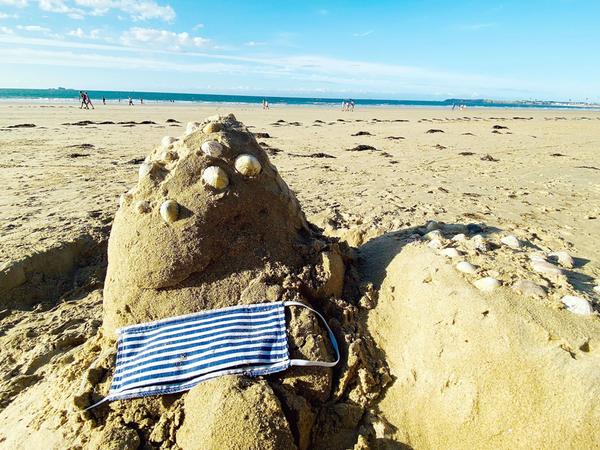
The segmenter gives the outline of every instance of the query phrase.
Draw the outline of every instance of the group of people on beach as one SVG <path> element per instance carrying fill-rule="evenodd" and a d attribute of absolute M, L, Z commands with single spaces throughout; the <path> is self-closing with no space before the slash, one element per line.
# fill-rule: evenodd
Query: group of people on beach
<path fill-rule="evenodd" d="M 344 100 L 342 103 L 342 111 L 354 111 L 355 102 L 352 100 Z"/>
<path fill-rule="evenodd" d="M 86 91 L 79 91 L 79 97 L 81 102 L 80 109 L 90 109 L 90 106 L 93 110 L 94 108 L 90 97 Z M 134 103 L 132 97 L 128 97 L 128 105 L 133 107 Z M 106 97 L 102 96 L 102 104 L 106 106 Z M 139 99 L 141 105 L 145 104 L 143 98 Z M 119 97 L 118 102 L 121 103 L 121 99 Z M 174 103 L 174 100 L 168 100 L 173 103 Z M 268 109 L 268 101 L 266 107 Z M 264 101 L 263 106 L 264 108 Z"/>
<path fill-rule="evenodd" d="M 81 102 L 80 109 L 84 109 L 82 108 L 88 109 L 90 108 L 94 109 L 94 107 L 89 96 L 87 92 L 81 91 L 79 93 Z"/>
<path fill-rule="evenodd" d="M 267 99 L 263 99 L 262 102 L 262 108 L 265 109 L 269 109 L 269 103 Z"/>

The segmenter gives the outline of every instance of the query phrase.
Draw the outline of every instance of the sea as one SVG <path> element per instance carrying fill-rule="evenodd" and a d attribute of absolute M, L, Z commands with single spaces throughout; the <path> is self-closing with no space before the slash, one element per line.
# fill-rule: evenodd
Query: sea
<path fill-rule="evenodd" d="M 137 92 L 89 90 L 88 94 L 93 101 L 99 102 L 104 98 L 109 103 L 126 102 L 130 96 L 137 105 L 142 98 L 145 103 L 192 103 L 215 104 L 261 104 L 265 99 L 272 105 L 309 106 L 340 106 L 342 102 L 352 100 L 357 106 L 378 107 L 449 107 L 463 105 L 469 107 L 522 108 L 600 109 L 600 105 L 596 104 L 571 103 L 544 101 L 523 101 L 507 102 L 483 99 L 413 100 L 376 99 L 300 97 L 229 95 L 156 92 Z M 18 101 L 53 102 L 62 103 L 79 101 L 79 90 L 62 88 L 40 89 L 14 89 L 0 88 L 0 101 Z"/>

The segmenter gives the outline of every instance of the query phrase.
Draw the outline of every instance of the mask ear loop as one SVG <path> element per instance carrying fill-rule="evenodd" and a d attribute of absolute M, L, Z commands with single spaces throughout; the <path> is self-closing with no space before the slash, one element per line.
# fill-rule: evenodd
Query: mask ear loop
<path fill-rule="evenodd" d="M 337 357 L 334 362 L 320 361 L 313 361 L 302 359 L 290 359 L 290 366 L 309 366 L 330 367 L 334 367 L 340 360 L 340 353 L 337 341 L 331 329 L 323 316 L 319 312 L 305 304 L 299 302 L 293 301 L 283 301 L 284 308 L 286 306 L 298 306 L 303 307 L 308 309 L 317 315 L 323 322 L 327 328 L 328 334 Z"/>

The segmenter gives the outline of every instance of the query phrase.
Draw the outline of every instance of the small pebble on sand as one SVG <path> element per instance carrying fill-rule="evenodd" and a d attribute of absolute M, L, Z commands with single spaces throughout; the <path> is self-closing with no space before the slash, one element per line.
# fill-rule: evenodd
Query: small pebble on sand
<path fill-rule="evenodd" d="M 472 274 L 476 273 L 477 269 L 474 265 L 466 261 L 462 261 L 458 263 L 455 266 L 458 271 L 465 273 Z"/>
<path fill-rule="evenodd" d="M 442 232 L 439 230 L 432 230 L 434 231 L 430 231 L 423 236 L 428 240 L 432 240 L 437 239 L 441 241 L 443 239 L 444 239 Z"/>
<path fill-rule="evenodd" d="M 550 275 L 562 275 L 562 270 L 558 267 L 544 260 L 532 260 L 531 265 L 533 270 L 539 273 Z"/>
<path fill-rule="evenodd" d="M 489 246 L 488 243 L 484 237 L 480 235 L 476 235 L 471 238 L 470 243 L 471 247 L 481 252 L 485 252 L 489 250 Z"/>
<path fill-rule="evenodd" d="M 519 294 L 531 297 L 545 297 L 546 293 L 545 289 L 541 286 L 535 283 L 528 280 L 518 280 L 512 285 L 512 289 Z"/>
<path fill-rule="evenodd" d="M 447 257 L 451 258 L 455 258 L 461 256 L 461 252 L 460 252 L 455 248 L 445 248 L 440 251 L 441 254 Z"/>
<path fill-rule="evenodd" d="M 442 248 L 443 246 L 443 245 L 440 239 L 432 239 L 427 245 L 429 248 L 438 249 Z"/>
<path fill-rule="evenodd" d="M 590 303 L 585 299 L 577 296 L 568 295 L 561 297 L 561 302 L 565 305 L 566 309 L 575 314 L 582 315 L 589 315 L 593 313 L 593 310 Z"/>
<path fill-rule="evenodd" d="M 516 249 L 520 248 L 521 244 L 519 240 L 513 235 L 508 235 L 501 238 L 501 243 L 511 248 Z"/>
<path fill-rule="evenodd" d="M 574 261 L 572 257 L 565 251 L 561 251 L 557 252 L 553 252 L 549 254 L 549 256 L 555 258 L 560 265 L 564 267 L 569 269 L 574 267 Z"/>
<path fill-rule="evenodd" d="M 500 286 L 500 282 L 496 279 L 491 277 L 485 277 L 478 280 L 477 280 L 473 283 L 476 288 L 484 292 L 490 292 L 494 290 Z"/>

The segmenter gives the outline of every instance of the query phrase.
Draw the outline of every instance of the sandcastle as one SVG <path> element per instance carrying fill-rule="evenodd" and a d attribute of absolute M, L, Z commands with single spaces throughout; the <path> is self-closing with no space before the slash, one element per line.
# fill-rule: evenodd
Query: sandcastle
<path fill-rule="evenodd" d="M 352 319 L 356 308 L 341 300 L 349 252 L 347 246 L 320 234 L 317 228 L 308 223 L 297 200 L 252 134 L 232 114 L 190 124 L 182 138 L 165 137 L 140 166 L 137 186 L 121 196 L 108 245 L 108 264 L 104 295 L 104 334 L 113 339 L 119 327 L 228 306 L 286 300 L 295 300 L 311 304 L 323 312 L 340 340 L 348 359 L 336 369 L 337 377 L 330 368 L 294 368 L 265 380 L 224 377 L 200 384 L 185 395 L 186 419 L 177 432 L 177 444 L 184 448 L 197 448 L 225 425 L 228 429 L 226 441 L 214 441 L 238 448 L 268 448 L 326 446 L 325 436 L 344 430 L 357 439 L 357 423 L 366 407 L 388 380 L 383 362 L 370 363 L 368 343 Z M 326 334 L 314 314 L 292 308 L 289 314 L 288 333 L 291 356 L 313 360 L 332 360 L 333 352 Z M 332 417 L 340 412 L 321 408 L 332 396 L 345 407 L 349 395 L 356 421 L 332 428 Z M 265 408 L 263 413 L 248 412 L 255 408 Z M 151 404 L 152 400 L 144 399 L 136 403 Z M 114 408 L 128 408 L 116 401 Z M 216 403 L 212 397 L 227 399 Z M 238 408 L 246 413 L 230 413 Z"/>
<path fill-rule="evenodd" d="M 211 118 L 180 139 L 166 137 L 140 167 L 138 185 L 122 196 L 109 241 L 109 263 L 105 286 L 104 327 L 110 333 L 120 326 L 242 303 L 254 303 L 278 299 L 281 289 L 265 280 L 285 267 L 298 269 L 316 254 L 315 239 L 295 197 L 252 135 L 232 116 Z"/>

